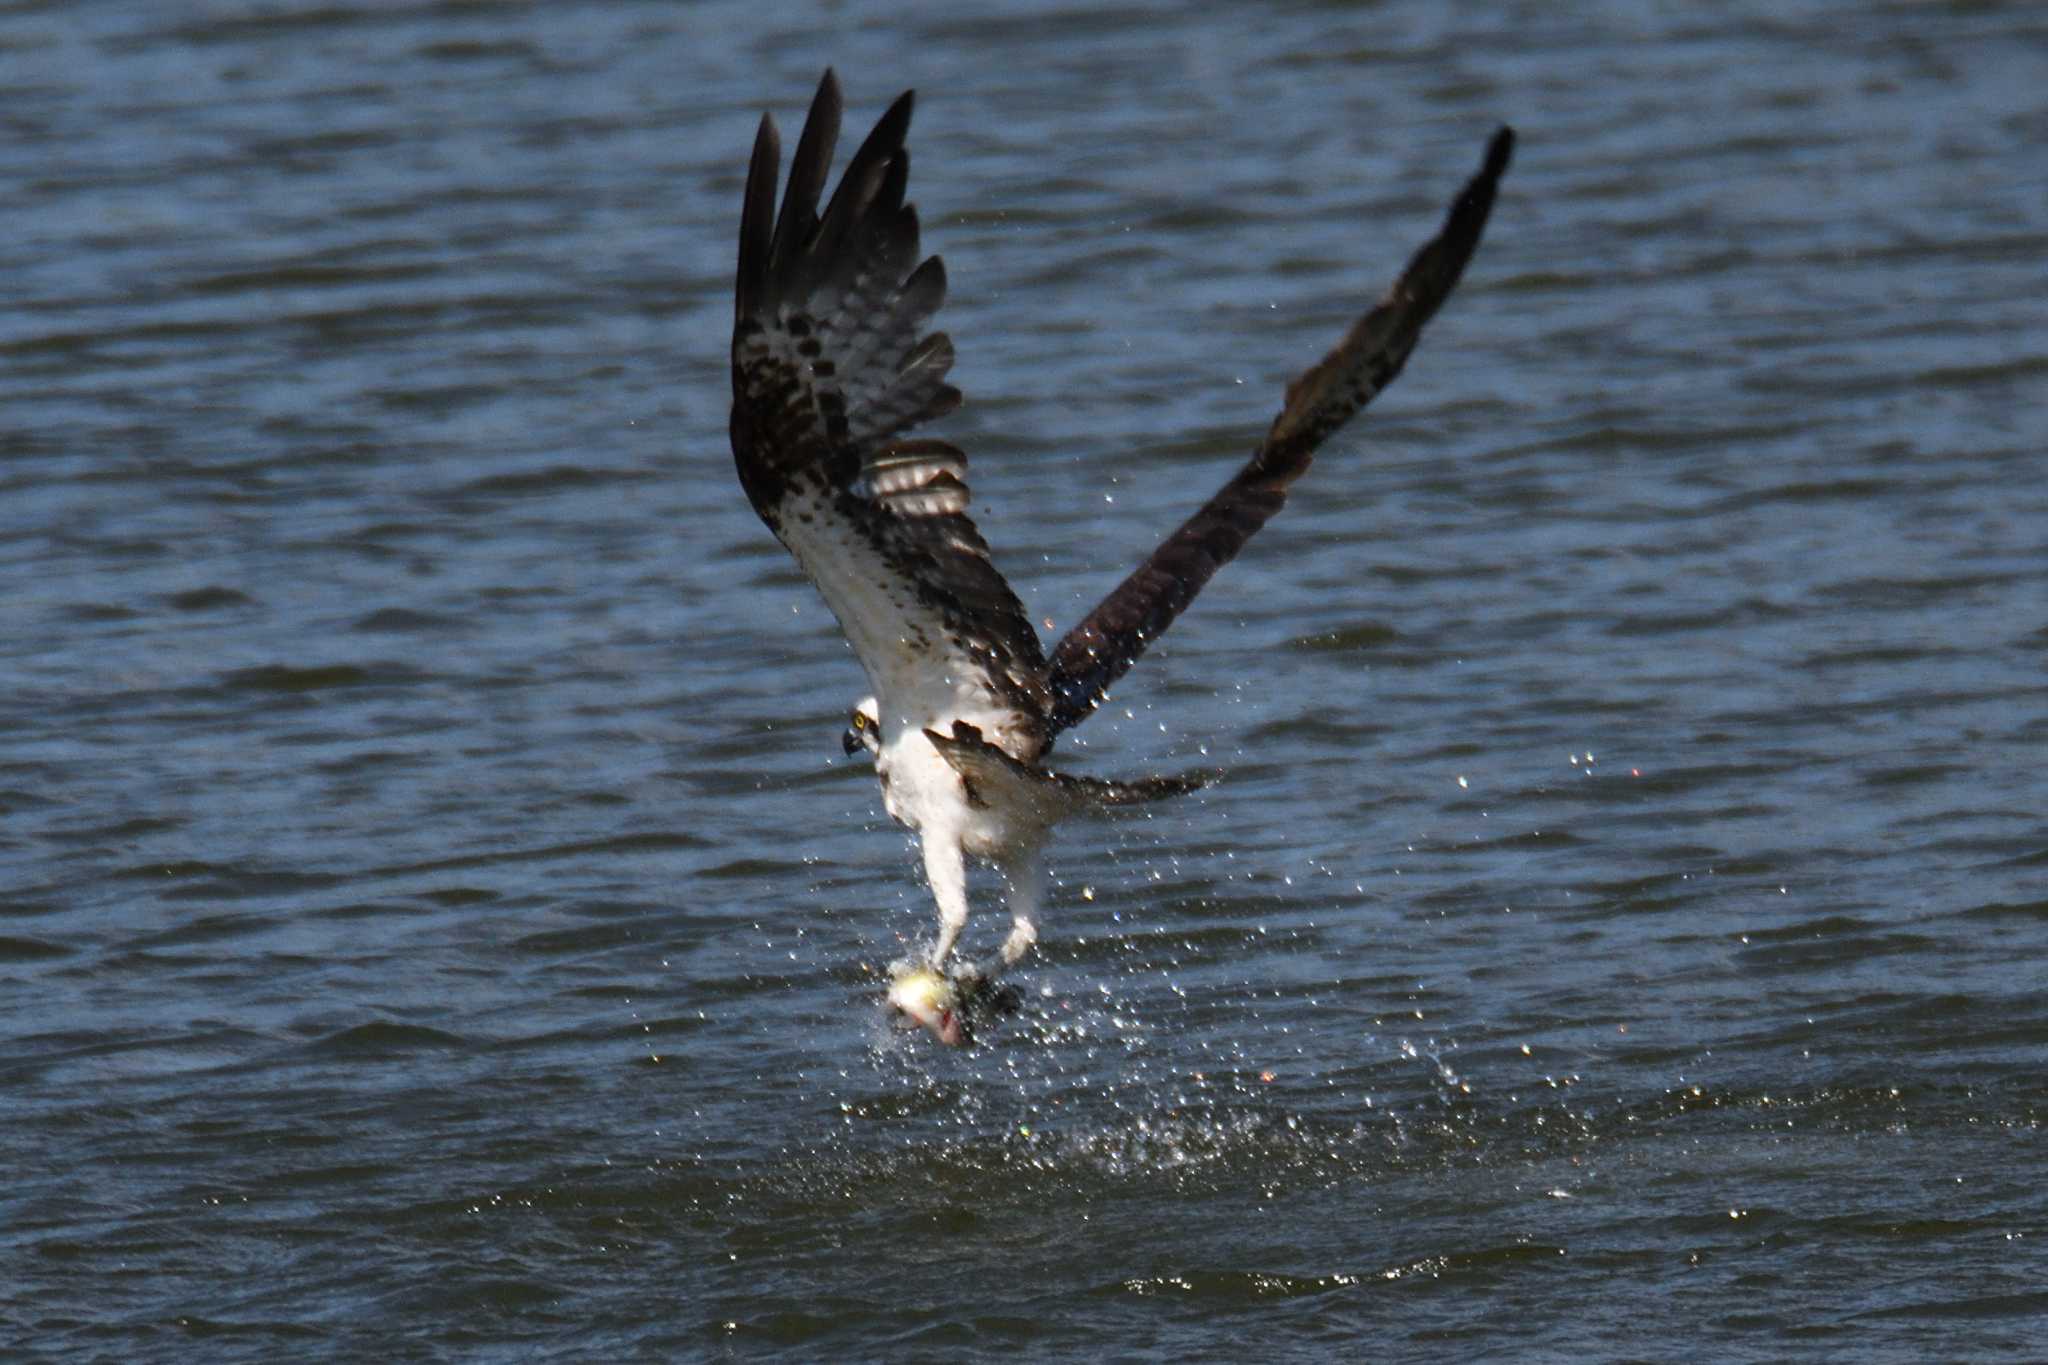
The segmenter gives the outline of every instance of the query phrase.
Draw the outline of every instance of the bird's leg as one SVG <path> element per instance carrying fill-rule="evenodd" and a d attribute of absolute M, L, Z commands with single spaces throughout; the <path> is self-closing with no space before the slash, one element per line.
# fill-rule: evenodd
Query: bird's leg
<path fill-rule="evenodd" d="M 1013 928 L 1001 947 L 999 956 L 980 967 L 979 975 L 990 982 L 1022 959 L 1035 943 L 1037 937 L 1036 918 L 1044 883 L 1044 867 L 1039 855 L 1033 854 L 1019 859 L 1005 870 L 1006 902 L 1012 914 Z"/>
<path fill-rule="evenodd" d="M 969 912 L 964 856 L 958 840 L 947 831 L 927 827 L 921 835 L 926 875 L 938 907 L 939 934 L 928 959 L 932 966 L 943 973 L 947 959 L 965 926 Z"/>

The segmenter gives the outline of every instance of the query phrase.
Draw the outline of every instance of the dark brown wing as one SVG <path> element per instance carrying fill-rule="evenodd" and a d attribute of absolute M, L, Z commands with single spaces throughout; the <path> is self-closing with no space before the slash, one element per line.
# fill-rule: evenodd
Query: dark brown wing
<path fill-rule="evenodd" d="M 1050 660 L 1051 730 L 1054 735 L 1086 718 L 1156 636 L 1163 632 L 1209 580 L 1284 504 L 1288 487 L 1307 470 L 1320 443 L 1367 404 L 1397 376 L 1428 321 L 1451 292 L 1478 245 L 1514 144 L 1513 130 L 1503 127 L 1492 138 L 1481 170 L 1463 187 L 1439 233 L 1416 253 L 1392 288 L 1321 362 L 1288 384 L 1283 408 L 1248 463 L 1060 641 Z"/>
<path fill-rule="evenodd" d="M 957 407 L 961 395 L 945 381 L 954 355 L 948 337 L 924 330 L 944 299 L 945 275 L 937 256 L 920 261 L 916 210 L 905 202 L 912 94 L 897 99 L 856 153 L 821 215 L 818 210 L 841 120 L 842 100 L 830 70 L 820 85 L 794 155 L 779 215 L 773 207 L 781 152 L 772 118 L 764 117 L 755 143 L 743 207 L 732 356 L 731 439 L 740 480 L 757 513 L 793 553 L 834 612 L 875 688 L 885 726 L 944 724 L 962 716 L 1032 757 L 1042 745 L 1047 698 L 1041 642 L 969 517 L 965 454 L 942 441 L 902 438 L 903 431 Z"/>

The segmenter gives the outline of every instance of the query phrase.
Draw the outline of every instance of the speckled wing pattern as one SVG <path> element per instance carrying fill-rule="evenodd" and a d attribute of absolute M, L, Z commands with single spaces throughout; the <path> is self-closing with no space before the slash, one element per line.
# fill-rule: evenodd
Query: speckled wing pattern
<path fill-rule="evenodd" d="M 1088 716 L 1154 639 L 1166 629 L 1208 581 L 1284 503 L 1289 486 L 1307 470 L 1320 443 L 1367 404 L 1397 376 L 1428 321 L 1451 292 L 1478 245 L 1514 144 L 1513 130 L 1502 128 L 1492 137 L 1482 167 L 1456 198 L 1439 233 L 1416 253 L 1391 289 L 1322 361 L 1289 383 L 1282 409 L 1248 463 L 1060 641 L 1050 659 L 1051 733 L 1056 734 Z"/>
<path fill-rule="evenodd" d="M 925 330 L 945 296 L 945 273 L 937 256 L 919 261 L 919 219 L 905 197 L 912 95 L 899 97 L 855 154 L 821 215 L 818 211 L 841 121 L 842 101 L 835 76 L 825 73 L 795 151 L 779 214 L 774 209 L 781 146 L 772 118 L 763 116 L 753 152 L 742 214 L 733 342 L 731 439 L 740 480 L 754 508 L 821 590 L 868 675 L 884 712 L 925 724 L 967 716 L 1027 762 L 1043 750 L 1049 700 L 1041 642 L 970 518 L 965 454 L 943 441 L 905 437 L 906 430 L 955 409 L 961 394 L 945 381 L 954 357 L 949 338 Z"/>

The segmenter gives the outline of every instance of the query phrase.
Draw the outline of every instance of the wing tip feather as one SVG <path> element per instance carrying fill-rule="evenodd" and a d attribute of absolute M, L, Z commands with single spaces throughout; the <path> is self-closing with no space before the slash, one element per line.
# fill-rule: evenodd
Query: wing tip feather
<path fill-rule="evenodd" d="M 1481 173 L 1491 180 L 1499 180 L 1510 165 L 1514 151 L 1519 139 L 1516 130 L 1510 125 L 1503 124 L 1498 127 L 1489 142 Z"/>
<path fill-rule="evenodd" d="M 764 112 L 758 125 L 743 195 L 735 301 L 736 323 L 750 316 L 757 308 L 766 283 L 769 254 L 774 232 L 774 201 L 780 169 L 780 134 L 772 114 Z"/>

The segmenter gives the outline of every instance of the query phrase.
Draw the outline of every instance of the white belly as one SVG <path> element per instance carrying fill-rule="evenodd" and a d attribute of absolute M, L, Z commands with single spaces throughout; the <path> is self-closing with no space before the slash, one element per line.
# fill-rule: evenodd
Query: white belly
<path fill-rule="evenodd" d="M 977 806 L 970 802 L 961 777 L 920 731 L 906 731 L 886 741 L 876 759 L 886 812 L 896 821 L 928 838 L 950 838 L 974 858 L 1001 862 L 1031 851 L 1042 843 L 1046 830 L 1030 819 L 1031 812 L 1007 812 L 991 805 Z"/>

